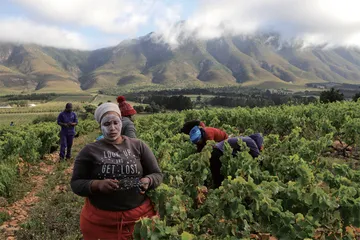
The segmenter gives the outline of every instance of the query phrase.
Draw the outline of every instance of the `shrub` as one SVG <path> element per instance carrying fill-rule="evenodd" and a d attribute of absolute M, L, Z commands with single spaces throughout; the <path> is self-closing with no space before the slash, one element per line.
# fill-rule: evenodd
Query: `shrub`
<path fill-rule="evenodd" d="M 44 115 L 41 115 L 34 119 L 32 123 L 35 124 L 46 122 L 56 122 L 57 120 L 57 116 L 52 114 L 48 114 Z"/>

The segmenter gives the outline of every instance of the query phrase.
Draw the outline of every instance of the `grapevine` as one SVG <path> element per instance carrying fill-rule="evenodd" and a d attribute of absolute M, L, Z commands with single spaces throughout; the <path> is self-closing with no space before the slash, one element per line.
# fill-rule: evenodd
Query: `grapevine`
<path fill-rule="evenodd" d="M 347 149 L 351 147 L 354 158 L 359 143 L 360 119 L 359 103 L 349 102 L 327 104 L 313 104 L 298 106 L 282 106 L 278 107 L 192 110 L 168 114 L 158 114 L 137 120 L 136 125 L 140 130 L 139 138 L 143 139 L 153 150 L 164 173 L 164 183 L 149 194 L 160 215 L 160 219 L 150 220 L 142 220 L 137 223 L 135 239 L 154 239 L 155 235 L 162 239 L 183 239 L 185 235 L 192 239 L 248 239 L 268 234 L 280 239 L 355 239 L 357 229 L 360 225 L 360 170 L 345 163 L 341 164 L 329 161 L 325 157 L 335 139 L 345 142 Z M 253 159 L 246 150 L 246 145 L 242 146 L 243 151 L 233 157 L 231 148 L 225 143 L 225 153 L 221 158 L 222 166 L 221 171 L 226 177 L 219 189 L 212 189 L 209 162 L 213 142 L 209 142 L 201 153 L 196 153 L 195 146 L 190 143 L 188 136 L 178 132 L 185 120 L 200 119 L 210 126 L 224 129 L 230 134 L 242 135 L 260 131 L 265 137 L 264 142 L 265 148 L 260 157 Z M 156 229 L 154 234 L 146 230 Z"/>

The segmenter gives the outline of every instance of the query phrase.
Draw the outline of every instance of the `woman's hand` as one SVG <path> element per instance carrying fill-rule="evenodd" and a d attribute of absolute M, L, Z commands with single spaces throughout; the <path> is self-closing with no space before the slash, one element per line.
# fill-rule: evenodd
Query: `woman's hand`
<path fill-rule="evenodd" d="M 141 194 L 145 194 L 146 190 L 149 188 L 150 182 L 150 178 L 146 177 L 145 178 L 141 178 L 140 181 L 142 184 L 140 188 L 140 192 Z"/>
<path fill-rule="evenodd" d="M 119 181 L 114 179 L 105 179 L 103 180 L 94 180 L 91 185 L 92 192 L 94 190 L 96 191 L 94 192 L 109 193 L 116 191 L 119 188 L 119 184 L 118 186 Z"/>

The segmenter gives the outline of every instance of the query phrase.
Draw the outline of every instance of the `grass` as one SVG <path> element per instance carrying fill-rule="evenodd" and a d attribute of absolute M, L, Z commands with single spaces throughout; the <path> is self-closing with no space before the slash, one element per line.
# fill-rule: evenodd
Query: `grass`
<path fill-rule="evenodd" d="M 93 104 L 98 105 L 100 103 L 104 103 L 108 101 L 110 101 L 114 103 L 118 103 L 116 101 L 117 96 L 105 95 L 98 94 L 93 100 L 93 101 L 90 102 Z M 145 105 L 147 104 L 136 103 L 138 102 L 126 101 L 133 106 L 136 105 Z"/>
<path fill-rule="evenodd" d="M 62 93 L 66 94 L 71 93 L 84 93 L 83 89 L 82 91 L 79 84 L 73 81 L 69 80 L 54 80 L 52 81 L 48 81 L 46 82 L 44 87 L 36 91 L 38 93 Z"/>
<path fill-rule="evenodd" d="M 10 215 L 6 212 L 0 212 L 0 225 L 9 220 L 10 219 Z"/>
<path fill-rule="evenodd" d="M 257 84 L 254 82 L 247 82 L 242 85 L 242 86 L 247 87 L 255 87 L 261 89 L 286 89 L 291 90 L 295 92 L 302 91 L 307 91 L 305 90 L 312 91 L 320 91 L 321 89 L 312 88 L 301 85 L 294 84 L 283 82 L 267 81 L 265 81 Z"/>
<path fill-rule="evenodd" d="M 17 94 L 21 94 L 22 91 L 24 91 L 24 89 L 18 88 L 0 88 L 0 96 L 8 95 Z"/>
<path fill-rule="evenodd" d="M 116 96 L 100 95 L 67 94 L 58 97 L 51 101 L 43 103 L 44 102 L 29 101 L 28 104 L 33 103 L 37 106 L 33 107 L 22 107 L 4 108 L 0 108 L 0 126 L 9 126 L 12 120 L 16 125 L 21 125 L 31 123 L 33 122 L 33 120 L 40 116 L 50 115 L 57 116 L 62 111 L 63 111 L 67 102 L 72 102 L 74 109 L 77 113 L 83 110 L 83 106 L 86 104 L 92 104 L 97 105 L 101 102 L 106 102 L 109 100 L 116 104 Z M 145 105 L 136 102 L 128 101 L 132 106 L 137 105 Z M 4 101 L 3 104 L 7 105 Z"/>
<path fill-rule="evenodd" d="M 4 108 L 0 109 L 0 114 L 20 113 L 31 113 L 50 112 L 58 112 L 62 111 L 65 107 L 65 104 L 67 103 L 61 102 L 49 102 L 47 103 L 41 103 L 37 105 L 34 107 L 22 107 Z"/>
<path fill-rule="evenodd" d="M 116 96 L 103 95 L 99 94 L 97 95 L 96 96 L 91 103 L 97 105 L 100 103 L 104 103 L 108 101 L 115 102 L 116 102 Z"/>
<path fill-rule="evenodd" d="M 65 96 L 60 96 L 54 99 L 53 101 L 58 102 L 90 102 L 93 98 L 93 96 L 89 95 L 63 95 Z"/>
<path fill-rule="evenodd" d="M 52 101 L 44 103 L 41 103 L 31 102 L 37 105 L 34 107 L 20 107 L 6 108 L 0 109 L 0 114 L 19 113 L 30 113 L 51 112 L 55 112 L 59 113 L 64 110 L 67 101 L 61 102 Z M 73 105 L 73 109 L 76 111 L 82 109 L 84 103 L 80 102 L 75 102 L 74 100 Z"/>
<path fill-rule="evenodd" d="M 0 197 L 1 195 L 1 207 L 8 205 L 10 205 L 18 200 L 23 198 L 36 184 L 31 180 L 31 175 L 38 175 L 37 167 L 28 168 L 27 166 L 20 166 L 15 163 L 8 163 L 2 163 L 3 168 L 1 170 L 1 181 L 4 185 L 1 190 Z"/>
<path fill-rule="evenodd" d="M 11 189 L 11 193 L 9 197 L 7 199 L 8 203 L 11 204 L 23 198 L 35 185 L 35 183 L 30 181 L 30 178 L 31 174 L 34 174 L 34 171 L 27 176 L 22 176 L 19 178 L 17 180 L 14 184 L 14 185 Z"/>
<path fill-rule="evenodd" d="M 139 113 L 135 115 L 135 119 L 137 119 L 142 118 L 153 114 L 151 113 Z"/>
<path fill-rule="evenodd" d="M 81 234 L 79 228 L 79 217 L 84 202 L 84 198 L 77 196 L 71 191 L 70 184 L 71 175 L 63 171 L 72 166 L 73 162 L 63 162 L 56 165 L 53 174 L 47 178 L 42 190 L 39 194 L 40 200 L 32 210 L 27 222 L 22 225 L 22 229 L 16 233 L 17 240 L 26 240 L 31 239 L 35 240 L 52 239 L 67 239 L 72 240 L 81 239 Z M 85 136 L 81 136 L 75 139 L 73 150 L 74 157 L 82 148 L 86 144 L 93 141 L 98 136 L 98 132 L 94 132 Z M 63 192 L 58 192 L 55 190 L 57 185 L 63 185 L 67 189 Z"/>
<path fill-rule="evenodd" d="M 0 126 L 9 126 L 11 121 L 12 121 L 16 124 L 14 125 L 22 125 L 32 123 L 34 119 L 35 119 L 40 116 L 51 115 L 57 116 L 58 114 L 59 113 L 44 112 L 42 113 L 21 113 L 1 114 L 0 112 Z"/>

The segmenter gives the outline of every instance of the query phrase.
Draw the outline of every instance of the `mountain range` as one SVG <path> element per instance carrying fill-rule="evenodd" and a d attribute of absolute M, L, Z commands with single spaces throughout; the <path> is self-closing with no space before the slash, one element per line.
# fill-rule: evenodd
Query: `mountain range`
<path fill-rule="evenodd" d="M 247 36 L 231 36 L 205 41 L 188 39 L 176 48 L 172 48 L 168 45 L 154 38 L 154 32 L 136 39 L 122 41 L 118 46 L 89 51 L 71 50 L 28 44 L 0 43 L 0 92 L 30 91 L 41 92 L 70 92 L 95 91 L 105 88 L 123 87 L 128 88 L 139 86 L 190 87 L 242 85 L 243 86 L 254 86 L 270 88 L 289 87 L 301 87 L 308 83 L 325 83 L 330 82 L 360 84 L 360 49 L 339 47 L 334 48 L 314 47 L 305 47 L 301 44 L 292 44 L 282 43 L 278 35 L 263 34 L 251 37 Z"/>

